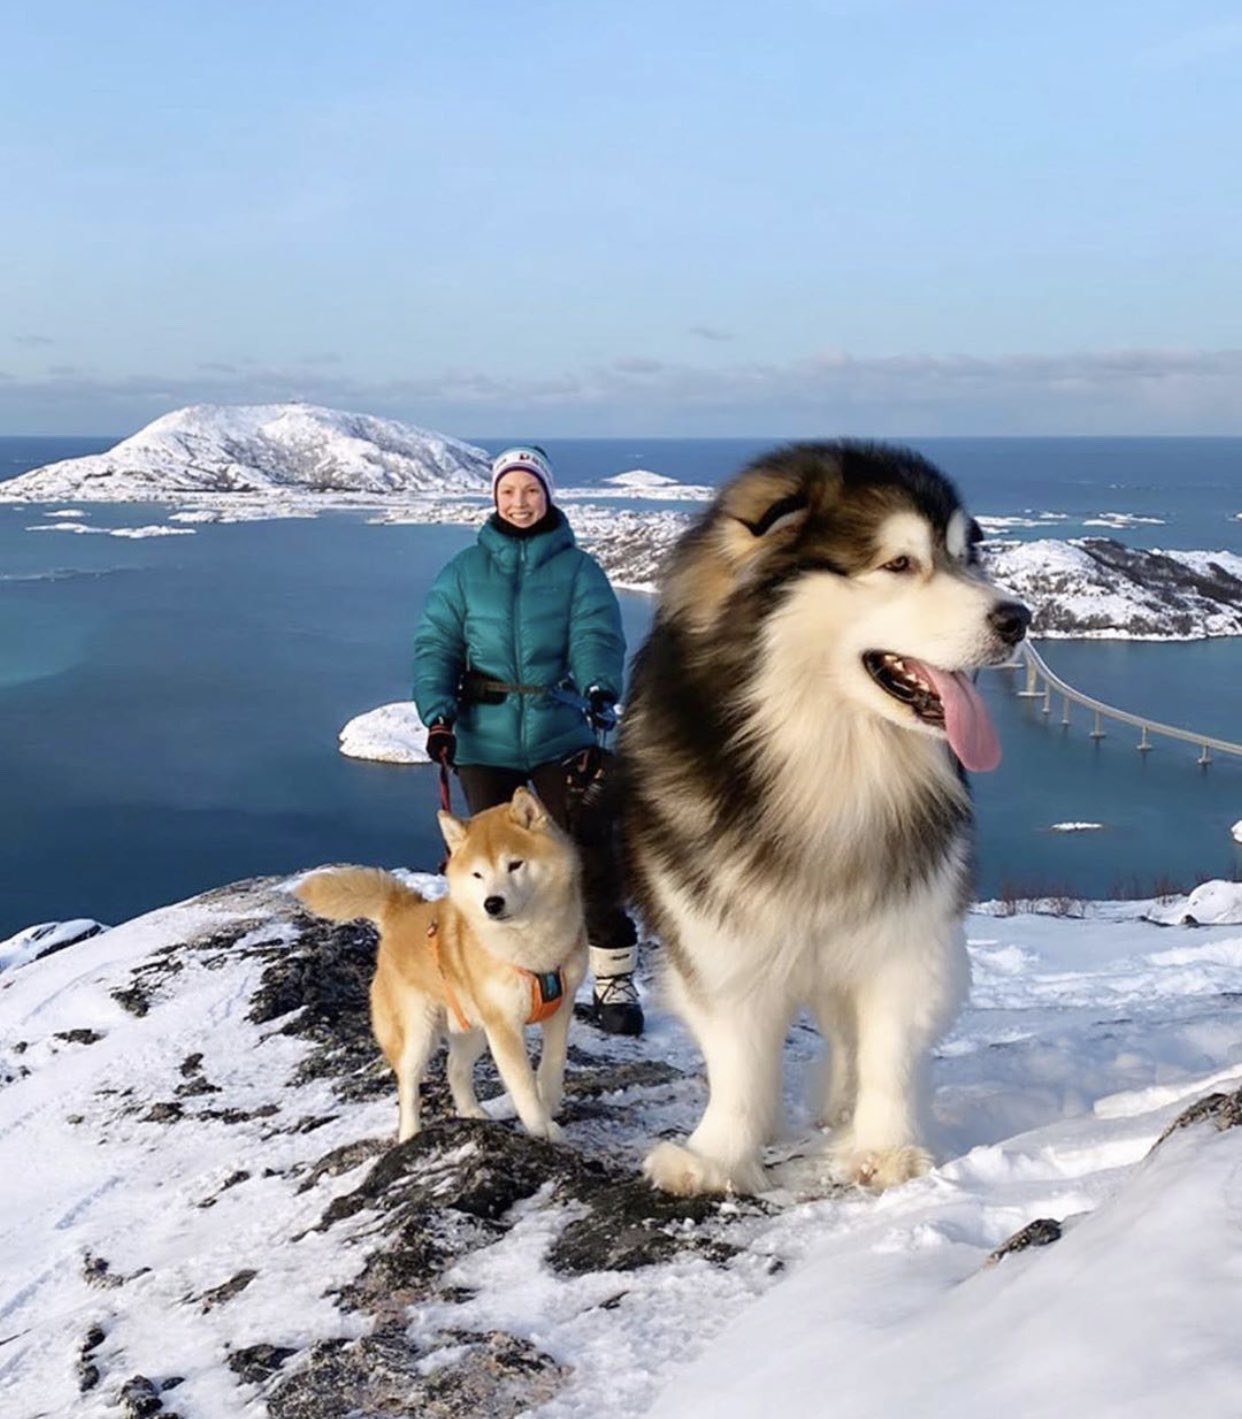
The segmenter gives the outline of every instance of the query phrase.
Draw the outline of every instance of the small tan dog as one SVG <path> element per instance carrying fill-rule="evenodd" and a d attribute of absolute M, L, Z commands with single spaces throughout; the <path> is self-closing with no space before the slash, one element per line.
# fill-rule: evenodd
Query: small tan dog
<path fill-rule="evenodd" d="M 398 1081 L 399 1142 L 419 1131 L 419 1087 L 427 1062 L 443 1036 L 449 1038 L 448 1081 L 458 1116 L 485 1118 L 473 1086 L 473 1066 L 487 1045 L 524 1128 L 533 1136 L 555 1141 L 562 1135 L 553 1118 L 561 1104 L 568 1032 L 575 994 L 586 972 L 587 954 L 577 851 L 531 792 L 519 787 L 510 801 L 463 822 L 443 810 L 437 816 L 449 851 L 447 896 L 429 902 L 382 869 L 352 868 L 325 870 L 306 878 L 294 891 L 312 912 L 332 920 L 369 919 L 381 928 L 377 964 L 370 991 L 372 1025 L 377 1040 Z M 537 1074 L 532 1071 L 522 1030 L 528 1022 L 542 1025 L 543 1041 Z"/>

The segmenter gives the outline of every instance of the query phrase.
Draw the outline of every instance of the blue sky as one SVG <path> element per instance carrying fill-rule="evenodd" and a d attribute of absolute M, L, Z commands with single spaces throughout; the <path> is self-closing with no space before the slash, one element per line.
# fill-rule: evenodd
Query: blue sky
<path fill-rule="evenodd" d="M 1173 0 L 984 3 L 980 0 L 660 0 L 471 0 L 455 5 L 374 0 L 188 4 L 50 0 L 0 11 L 0 433 L 125 433 L 181 403 L 295 398 L 390 415 L 464 435 L 1242 433 L 1242 13 L 1236 4 Z"/>

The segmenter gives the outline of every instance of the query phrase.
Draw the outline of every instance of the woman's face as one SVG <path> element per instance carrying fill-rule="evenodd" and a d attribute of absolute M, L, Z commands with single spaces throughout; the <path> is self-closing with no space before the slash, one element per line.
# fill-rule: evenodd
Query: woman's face
<path fill-rule="evenodd" d="M 496 500 L 497 510 L 501 518 L 517 527 L 523 528 L 531 526 L 540 520 L 547 511 L 547 498 L 541 481 L 534 475 L 522 470 L 513 470 L 504 474 L 498 481 L 496 487 Z"/>

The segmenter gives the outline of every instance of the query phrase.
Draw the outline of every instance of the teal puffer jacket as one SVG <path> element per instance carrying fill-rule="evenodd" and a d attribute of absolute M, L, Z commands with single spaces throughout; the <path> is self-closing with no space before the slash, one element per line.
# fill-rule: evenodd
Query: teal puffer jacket
<path fill-rule="evenodd" d="M 557 509 L 552 527 L 525 538 L 507 536 L 490 520 L 480 531 L 477 543 L 450 560 L 432 584 L 416 633 L 414 647 L 414 698 L 424 724 L 442 717 L 455 724 L 458 763 L 529 770 L 595 742 L 593 732 L 581 710 L 541 694 L 507 693 L 499 703 L 466 703 L 459 700 L 460 679 L 467 668 L 506 683 L 568 688 L 580 695 L 597 686 L 618 698 L 622 689 L 625 645 L 618 601 L 605 575 L 593 558 L 579 548 L 563 515 Z"/>

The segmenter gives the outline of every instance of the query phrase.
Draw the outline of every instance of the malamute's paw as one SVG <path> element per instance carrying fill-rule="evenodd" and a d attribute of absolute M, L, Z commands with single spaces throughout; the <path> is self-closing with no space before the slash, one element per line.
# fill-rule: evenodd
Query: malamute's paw
<path fill-rule="evenodd" d="M 644 1161 L 643 1172 L 654 1187 L 678 1196 L 738 1194 L 760 1193 L 764 1187 L 764 1172 L 760 1163 L 744 1164 L 730 1169 L 682 1145 L 663 1142 L 655 1146 Z"/>
<path fill-rule="evenodd" d="M 878 1191 L 906 1182 L 929 1172 L 933 1165 L 932 1155 L 925 1149 L 916 1145 L 902 1145 L 890 1148 L 858 1149 L 852 1145 L 847 1148 L 835 1150 L 830 1154 L 834 1176 L 840 1181 Z"/>
<path fill-rule="evenodd" d="M 460 1118 L 481 1120 L 489 1118 L 488 1114 L 479 1103 L 476 1102 L 472 1105 L 466 1105 L 455 1109 L 455 1115 Z"/>

